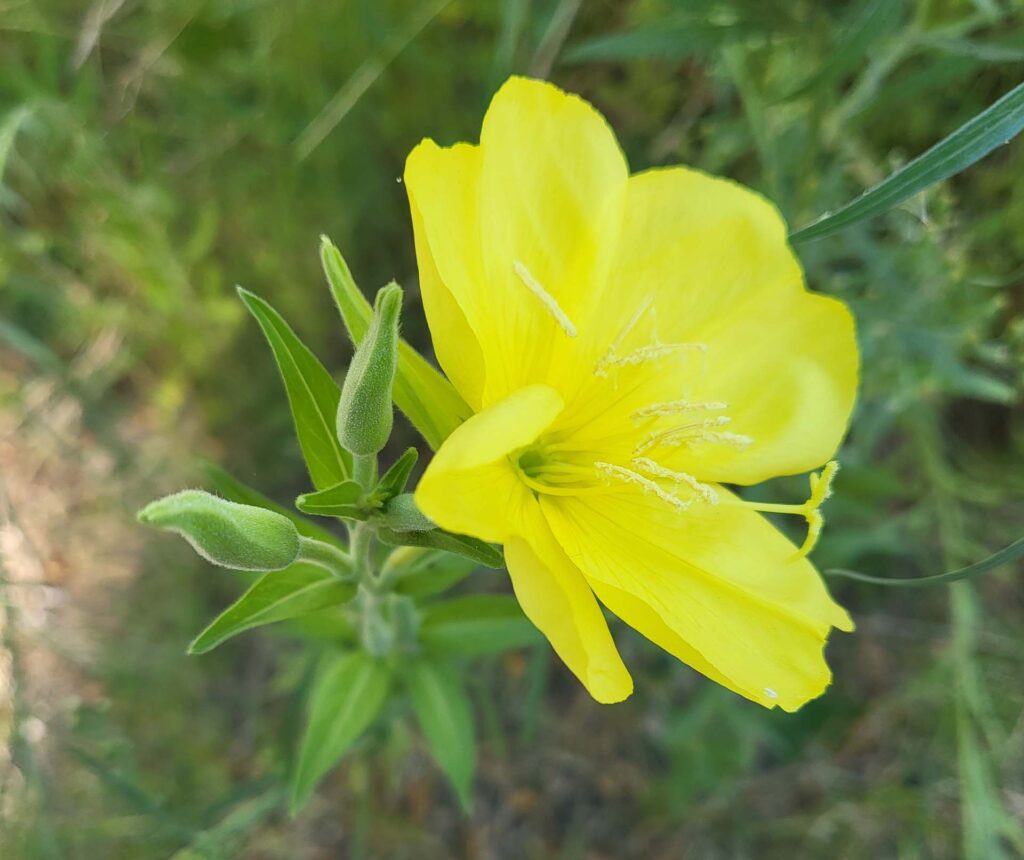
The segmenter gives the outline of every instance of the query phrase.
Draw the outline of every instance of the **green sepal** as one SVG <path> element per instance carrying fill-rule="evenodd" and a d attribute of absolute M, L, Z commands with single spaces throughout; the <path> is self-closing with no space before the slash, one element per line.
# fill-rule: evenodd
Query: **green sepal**
<path fill-rule="evenodd" d="M 432 449 L 436 450 L 451 433 L 472 414 L 472 410 L 446 378 L 403 339 L 398 347 L 398 366 L 393 389 L 394 402 L 422 435 Z M 365 336 L 372 315 L 370 306 L 356 284 L 346 263 L 340 252 L 324 235 L 321 239 L 321 260 L 332 293 L 352 342 L 358 346 Z"/>
<path fill-rule="evenodd" d="M 320 516 L 342 517 L 347 519 L 364 520 L 372 513 L 375 504 L 364 498 L 364 492 L 360 484 L 353 480 L 347 480 L 328 488 L 298 496 L 295 503 L 297 508 L 304 513 Z"/>
<path fill-rule="evenodd" d="M 386 527 L 379 527 L 375 533 L 382 543 L 392 546 L 412 546 L 444 550 L 473 560 L 485 566 L 496 569 L 504 567 L 504 559 L 500 550 L 489 544 L 472 537 L 451 533 L 438 528 L 427 531 L 410 531 L 398 532 Z"/>
<path fill-rule="evenodd" d="M 384 506 L 381 520 L 386 527 L 396 532 L 423 532 L 437 529 L 436 525 L 419 510 L 412 494 L 402 494 L 389 499 Z"/>
<path fill-rule="evenodd" d="M 380 479 L 373 494 L 383 502 L 404 492 L 414 467 L 418 459 L 418 452 L 416 448 L 410 447 L 396 460 Z"/>
<path fill-rule="evenodd" d="M 308 723 L 302 741 L 292 785 L 291 811 L 294 815 L 304 806 L 316 785 L 376 719 L 387 699 L 392 675 L 390 664 L 362 652 L 329 655 L 321 666 L 311 690 Z"/>
<path fill-rule="evenodd" d="M 201 490 L 185 490 L 150 503 L 137 514 L 139 522 L 179 533 L 189 542 L 200 556 L 217 565 L 238 570 L 259 571 L 277 571 L 289 566 L 298 558 L 301 546 L 299 531 L 289 518 L 264 508 L 231 502 Z"/>
<path fill-rule="evenodd" d="M 402 289 L 393 281 L 377 293 L 372 320 L 365 337 L 356 349 L 342 387 L 336 418 L 337 437 L 343 446 L 357 456 L 374 456 L 385 447 L 391 434 L 393 423 L 392 388 L 397 367 L 398 327 L 402 301 Z"/>
<path fill-rule="evenodd" d="M 275 356 L 286 390 L 299 443 L 311 478 L 315 487 L 323 490 L 351 476 L 352 455 L 342 447 L 335 433 L 335 421 L 341 390 L 329 373 L 271 305 L 256 295 L 239 287 L 238 294 L 259 324 Z"/>
<path fill-rule="evenodd" d="M 193 655 L 206 653 L 233 636 L 256 627 L 294 618 L 346 603 L 356 594 L 356 585 L 351 582 L 343 582 L 320 567 L 299 562 L 283 570 L 267 573 L 258 580 L 235 602 L 210 623 L 189 646 L 188 653 Z"/>

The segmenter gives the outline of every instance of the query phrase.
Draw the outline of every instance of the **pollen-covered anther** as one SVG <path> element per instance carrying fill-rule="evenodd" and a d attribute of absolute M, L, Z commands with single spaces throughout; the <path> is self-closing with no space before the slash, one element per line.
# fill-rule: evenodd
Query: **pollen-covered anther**
<path fill-rule="evenodd" d="M 624 483 L 638 486 L 647 494 L 653 495 L 681 511 L 685 511 L 690 507 L 690 503 L 663 489 L 657 482 L 646 477 L 631 469 L 610 463 L 598 461 L 593 464 L 598 472 L 610 478 L 614 478 Z"/>
<path fill-rule="evenodd" d="M 698 412 L 722 411 L 728 408 L 728 404 L 720 401 L 692 401 L 684 399 L 679 400 L 658 402 L 634 411 L 631 415 L 633 422 L 639 422 L 651 418 Z"/>
<path fill-rule="evenodd" d="M 606 355 L 595 370 L 595 375 L 602 377 L 607 376 L 609 368 L 632 366 L 653 361 L 675 354 L 686 352 L 698 352 L 706 355 L 707 345 L 703 343 L 695 342 L 693 343 L 655 343 L 635 349 L 623 355 Z"/>
<path fill-rule="evenodd" d="M 524 264 L 517 260 L 513 264 L 514 271 L 520 280 L 527 288 L 542 304 L 563 330 L 570 337 L 577 337 L 577 328 L 552 295 L 537 281 Z"/>
<path fill-rule="evenodd" d="M 634 450 L 634 454 L 639 455 L 655 447 L 678 447 L 685 446 L 694 441 L 710 441 L 718 436 L 726 437 L 734 436 L 738 439 L 750 439 L 736 434 L 730 434 L 712 429 L 728 425 L 732 419 L 725 415 L 712 417 L 654 432 L 647 435 Z"/>
<path fill-rule="evenodd" d="M 627 338 L 643 316 L 652 308 L 654 299 L 653 295 L 646 295 L 630 318 L 613 340 L 595 366 L 593 373 L 596 377 L 604 378 L 608 376 L 608 368 L 612 366 L 618 355 L 619 350 L 625 342 Z"/>
<path fill-rule="evenodd" d="M 669 469 L 648 458 L 638 457 L 631 462 L 642 472 L 653 477 L 669 480 L 678 485 L 684 485 L 690 488 L 705 502 L 709 504 L 718 504 L 718 495 L 714 488 L 700 481 L 688 473 Z"/>

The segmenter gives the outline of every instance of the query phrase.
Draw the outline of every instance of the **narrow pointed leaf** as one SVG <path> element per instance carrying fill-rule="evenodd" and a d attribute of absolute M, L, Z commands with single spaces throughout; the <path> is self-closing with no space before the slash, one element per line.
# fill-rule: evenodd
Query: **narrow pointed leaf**
<path fill-rule="evenodd" d="M 811 224 L 790 235 L 790 242 L 797 243 L 829 235 L 852 224 L 884 213 L 921 191 L 962 171 L 998 147 L 1009 142 L 1024 126 L 1024 84 L 1020 84 L 980 114 L 976 116 L 926 152 L 839 210 L 825 215 Z"/>
<path fill-rule="evenodd" d="M 224 469 L 211 463 L 203 463 L 201 468 L 218 493 L 231 501 L 265 508 L 276 512 L 292 520 L 301 535 L 330 543 L 343 548 L 343 543 L 339 537 L 321 526 L 298 514 L 293 510 L 278 504 L 263 494 L 240 481 Z"/>
<path fill-rule="evenodd" d="M 393 546 L 414 546 L 438 549 L 464 556 L 488 567 L 497 569 L 504 566 L 504 560 L 501 551 L 489 544 L 468 536 L 455 534 L 439 529 L 427 531 L 409 531 L 399 532 L 386 528 L 379 528 L 376 535 L 383 543 Z"/>
<path fill-rule="evenodd" d="M 413 469 L 418 459 L 418 452 L 416 448 L 410 447 L 400 456 L 381 478 L 374 493 L 384 501 L 392 497 L 403 493 Z"/>
<path fill-rule="evenodd" d="M 321 568 L 299 562 L 281 571 L 265 574 L 244 593 L 239 599 L 212 622 L 189 646 L 189 654 L 206 653 L 228 639 L 244 631 L 260 626 L 289 619 L 348 602 L 355 594 L 356 588 L 354 584 L 341 581 Z"/>
<path fill-rule="evenodd" d="M 340 392 L 339 386 L 315 356 L 301 341 L 280 315 L 265 300 L 239 287 L 239 295 L 260 325 L 272 349 L 284 382 L 300 446 L 314 485 L 319 489 L 332 486 L 348 478 L 351 473 L 351 456 L 341 445 L 336 436 L 335 424 Z"/>
<path fill-rule="evenodd" d="M 385 703 L 390 685 L 391 672 L 387 664 L 362 652 L 332 655 L 320 669 L 311 694 L 308 724 L 302 742 L 292 788 L 292 813 L 297 812 L 307 801 L 317 784 L 373 722 Z"/>
<path fill-rule="evenodd" d="M 447 591 L 479 567 L 479 563 L 467 557 L 437 550 L 426 550 L 414 560 L 404 567 L 395 586 L 396 591 L 419 600 Z"/>
<path fill-rule="evenodd" d="M 454 668 L 420 660 L 414 664 L 407 678 L 407 685 L 413 707 L 421 728 L 434 757 L 450 781 L 464 809 L 468 810 L 471 804 L 471 788 L 476 765 L 476 741 L 472 706 Z"/>
<path fill-rule="evenodd" d="M 420 638 L 424 646 L 434 653 L 457 654 L 468 656 L 491 655 L 541 642 L 541 637 L 536 627 L 526 618 L 513 596 L 488 594 L 490 595 L 469 595 L 429 605 L 423 609 Z"/>
<path fill-rule="evenodd" d="M 302 512 L 314 515 L 344 517 L 352 519 L 365 519 L 367 515 L 360 504 L 363 494 L 363 490 L 360 484 L 353 480 L 345 480 L 331 487 L 314 492 L 301 495 L 296 499 L 296 507 Z"/>
<path fill-rule="evenodd" d="M 408 418 L 435 451 L 452 431 L 471 415 L 472 411 L 447 379 L 402 339 L 399 345 L 398 367 L 393 389 L 394 402 Z M 339 250 L 326 237 L 322 237 L 321 258 L 331 291 L 353 343 L 358 346 L 366 334 L 372 314 L 371 307 L 357 286 Z"/>
<path fill-rule="evenodd" d="M 950 583 L 971 578 L 985 574 L 1024 556 L 1024 538 L 1021 538 L 985 559 L 963 568 L 939 574 L 909 578 L 900 578 L 880 577 L 844 569 L 831 569 L 824 571 L 827 575 L 855 580 L 872 584 L 893 587 L 924 587 Z"/>

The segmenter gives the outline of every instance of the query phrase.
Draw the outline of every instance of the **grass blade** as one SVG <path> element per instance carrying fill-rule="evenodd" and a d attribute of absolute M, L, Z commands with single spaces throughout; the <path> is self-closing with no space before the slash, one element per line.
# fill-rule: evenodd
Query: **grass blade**
<path fill-rule="evenodd" d="M 824 237 L 853 224 L 886 212 L 921 191 L 964 170 L 999 146 L 1008 143 L 1024 126 L 1024 85 L 1022 83 L 926 152 L 839 210 L 826 214 L 811 224 L 791 234 L 790 241 L 796 243 Z"/>
<path fill-rule="evenodd" d="M 922 577 L 906 578 L 898 578 L 878 577 L 846 569 L 830 569 L 825 571 L 826 575 L 851 579 L 872 584 L 896 587 L 923 587 L 950 583 L 971 578 L 986 573 L 1024 556 L 1024 538 L 1021 538 L 985 559 L 969 566 L 945 573 Z"/>

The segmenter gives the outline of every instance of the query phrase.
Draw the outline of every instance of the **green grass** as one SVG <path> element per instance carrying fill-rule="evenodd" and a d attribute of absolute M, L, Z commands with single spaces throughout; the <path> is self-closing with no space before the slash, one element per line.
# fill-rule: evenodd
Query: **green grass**
<path fill-rule="evenodd" d="M 202 479 L 193 457 L 215 460 L 282 503 L 309 488 L 275 366 L 234 292 L 238 283 L 271 301 L 336 374 L 350 351 L 318 265 L 319 234 L 333 237 L 366 290 L 396 278 L 408 291 L 404 335 L 430 350 L 416 288 L 411 230 L 400 176 L 405 155 L 420 138 L 474 139 L 490 94 L 509 72 L 542 74 L 594 101 L 616 128 L 633 168 L 682 162 L 737 179 L 772 197 L 795 229 L 853 199 L 1022 83 L 1024 12 L 1008 0 L 819 3 L 754 0 L 343 2 L 244 0 L 95 3 L 43 0 L 0 5 L 0 404 L 21 455 L 64 466 L 40 473 L 59 494 L 62 474 L 81 471 L 79 505 L 113 534 L 137 573 L 94 599 L 84 638 L 30 625 L 16 609 L 4 620 L 17 708 L 0 700 L 0 738 L 14 728 L 10 762 L 0 757 L 0 853 L 5 857 L 472 857 L 471 844 L 494 858 L 679 857 L 1007 858 L 1024 854 L 1023 608 L 1019 562 L 967 585 L 893 590 L 837 579 L 831 585 L 860 627 L 829 646 L 836 682 L 829 695 L 793 717 L 762 711 L 704 682 L 624 629 L 616 631 L 637 680 L 638 695 L 617 709 L 593 707 L 544 649 L 483 665 L 470 684 L 484 731 L 475 812 L 465 821 L 401 719 L 373 734 L 296 823 L 284 816 L 280 786 L 293 757 L 310 660 L 295 638 L 255 633 L 202 658 L 185 658 L 187 642 L 243 584 L 199 567 L 155 541 L 142 553 L 127 521 L 134 502 Z M 927 575 L 973 563 L 1019 537 L 1024 519 L 1020 398 L 1024 376 L 1024 147 L 1018 141 L 884 214 L 798 247 L 811 286 L 849 301 L 857 317 L 864 364 L 862 393 L 816 562 L 888 577 Z M 52 401 L 40 408 L 36 386 L 49 385 L 81 410 L 81 432 L 61 435 Z M 38 650 L 75 669 L 53 689 L 29 671 Z M 106 562 L 66 543 L 50 518 L 48 538 L 83 571 Z M 33 746 L 22 730 L 41 718 L 49 742 Z M 116 345 L 95 368 L 83 359 L 105 342 Z M 16 512 L 28 532 L 37 513 L 22 503 Z M 111 457 L 105 478 L 83 466 Z M 406 427 L 394 445 L 417 441 Z"/>

